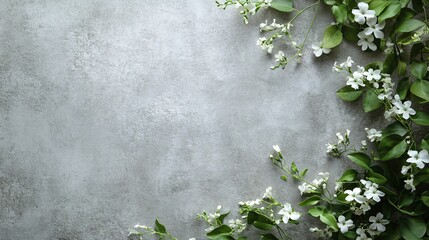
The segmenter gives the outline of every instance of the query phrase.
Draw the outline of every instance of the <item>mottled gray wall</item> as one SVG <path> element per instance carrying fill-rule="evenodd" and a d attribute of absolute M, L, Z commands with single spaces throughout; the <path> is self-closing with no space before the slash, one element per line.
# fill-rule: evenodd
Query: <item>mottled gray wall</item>
<path fill-rule="evenodd" d="M 266 11 L 251 19 L 250 25 L 244 25 L 236 9 L 225 11 L 217 9 L 213 0 L 162 1 L 122 0 L 99 1 L 45 0 L 1 0 L 0 8 L 0 239 L 126 239 L 127 229 L 137 223 L 151 224 L 157 216 L 180 240 L 192 237 L 202 238 L 205 225 L 194 220 L 195 215 L 203 209 L 211 211 L 219 204 L 233 211 L 237 209 L 236 202 L 260 197 L 267 186 L 273 186 L 275 195 L 286 201 L 296 202 L 300 197 L 295 183 L 284 183 L 279 178 L 279 173 L 267 160 L 274 144 L 279 144 L 285 151 L 285 155 L 302 167 L 310 167 L 309 178 L 315 177 L 318 171 L 329 171 L 336 175 L 349 163 L 326 158 L 324 143 L 335 141 L 335 132 L 350 128 L 357 143 L 363 136 L 363 127 L 371 125 L 377 115 L 362 116 L 361 107 L 344 103 L 335 97 L 335 91 L 345 83 L 341 77 L 331 72 L 332 63 L 338 58 L 342 60 L 350 54 L 358 60 L 366 61 L 354 46 L 346 45 L 319 59 L 314 59 L 308 46 L 302 65 L 290 65 L 286 70 L 271 71 L 272 60 L 254 44 L 259 36 L 258 23 L 275 16 L 281 22 L 282 16 L 273 11 Z M 310 42 L 318 40 L 316 33 L 320 34 L 331 19 L 324 13 L 318 20 L 310 36 Z M 289 229 L 299 240 L 312 224 L 304 217 L 303 224 Z M 312 16 L 304 14 L 301 26 L 308 24 Z M 305 29 L 298 27 L 296 32 L 302 36 Z"/>

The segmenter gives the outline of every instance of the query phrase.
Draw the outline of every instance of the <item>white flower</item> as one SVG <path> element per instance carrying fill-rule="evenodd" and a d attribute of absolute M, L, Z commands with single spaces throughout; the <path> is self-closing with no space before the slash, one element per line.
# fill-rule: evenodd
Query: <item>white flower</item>
<path fill-rule="evenodd" d="M 260 30 L 261 32 L 266 31 L 272 31 L 274 30 L 283 28 L 284 26 L 285 25 L 276 23 L 276 19 L 273 19 L 273 21 L 269 26 L 267 20 L 265 20 L 265 22 L 260 24 Z"/>
<path fill-rule="evenodd" d="M 402 165 L 401 174 L 406 175 L 411 168 L 411 165 L 404 165 L 403 167 Z"/>
<path fill-rule="evenodd" d="M 358 5 L 358 9 L 353 9 L 352 12 L 355 15 L 354 20 L 360 24 L 364 24 L 366 19 L 374 18 L 375 16 L 375 11 L 373 10 L 369 10 L 369 6 L 367 3 L 363 2 L 359 2 Z"/>
<path fill-rule="evenodd" d="M 383 218 L 383 214 L 381 213 L 377 213 L 376 216 L 371 216 L 369 219 L 370 223 L 371 221 L 372 223 L 369 227 L 370 229 L 379 231 L 380 232 L 384 232 L 386 229 L 387 228 L 383 225 L 387 225 L 389 222 L 388 220 L 384 219 Z"/>
<path fill-rule="evenodd" d="M 138 224 L 133 227 L 135 228 L 139 228 L 145 229 L 149 228 L 145 225 L 140 225 Z"/>
<path fill-rule="evenodd" d="M 265 192 L 263 196 L 263 199 L 268 199 L 272 197 L 272 187 L 268 187 Z"/>
<path fill-rule="evenodd" d="M 373 35 L 366 35 L 363 31 L 358 33 L 358 36 L 360 40 L 358 42 L 358 46 L 361 46 L 362 51 L 364 51 L 368 49 L 368 48 L 374 51 L 377 49 L 377 46 L 373 43 L 374 39 Z"/>
<path fill-rule="evenodd" d="M 363 203 L 366 199 L 361 194 L 360 196 L 361 189 L 357 187 L 352 190 L 346 190 L 344 193 L 349 195 L 344 199 L 349 202 L 354 201 L 358 202 L 359 203 Z"/>
<path fill-rule="evenodd" d="M 398 114 L 402 115 L 403 118 L 407 120 L 408 118 L 409 120 L 410 115 L 415 115 L 416 113 L 416 111 L 412 108 L 411 107 L 411 101 L 406 101 L 403 103 L 399 100 L 399 95 L 396 95 L 395 96 L 396 102 L 395 100 L 394 104 L 397 109 L 395 109 L 395 113 Z"/>
<path fill-rule="evenodd" d="M 330 173 L 328 172 L 321 172 L 317 174 L 322 177 L 324 181 L 327 181 L 329 179 Z"/>
<path fill-rule="evenodd" d="M 327 149 L 327 153 L 331 153 L 337 150 L 338 150 L 337 145 L 327 144 L 326 145 Z"/>
<path fill-rule="evenodd" d="M 377 185 L 374 185 L 370 187 L 364 192 L 364 196 L 368 199 L 372 199 L 377 202 L 380 202 L 381 199 L 379 198 L 385 196 L 385 193 L 379 190 Z"/>
<path fill-rule="evenodd" d="M 380 80 L 381 78 L 381 70 L 374 70 L 371 68 L 369 69 L 362 74 L 367 77 L 365 78 L 369 81 L 376 80 Z"/>
<path fill-rule="evenodd" d="M 274 145 L 273 148 L 276 152 L 280 153 L 281 151 L 280 147 L 278 145 Z"/>
<path fill-rule="evenodd" d="M 191 238 L 188 240 L 196 240 L 196 238 Z"/>
<path fill-rule="evenodd" d="M 369 35 L 374 34 L 375 38 L 381 39 L 384 38 L 384 34 L 381 30 L 385 27 L 385 23 L 384 21 L 379 23 L 377 23 L 377 18 L 374 17 L 367 20 L 367 23 L 368 27 L 364 29 L 364 33 L 367 35 Z"/>
<path fill-rule="evenodd" d="M 354 228 L 354 225 L 352 220 L 350 219 L 346 221 L 344 216 L 342 215 L 341 214 L 338 218 L 338 223 L 337 223 L 339 228 L 342 233 L 345 233 L 349 231 L 349 229 Z"/>
<path fill-rule="evenodd" d="M 277 52 L 279 53 L 275 54 L 275 58 L 277 62 L 281 62 L 284 58 L 285 55 L 283 51 L 279 51 Z"/>
<path fill-rule="evenodd" d="M 428 152 L 427 150 L 423 150 L 419 152 L 413 150 L 410 150 L 406 153 L 408 154 L 410 158 L 407 159 L 406 162 L 416 164 L 418 168 L 423 169 L 426 163 L 429 163 L 429 157 Z"/>
<path fill-rule="evenodd" d="M 289 203 L 285 203 L 283 208 L 278 212 L 278 214 L 283 215 L 282 219 L 284 223 L 288 223 L 289 219 L 294 220 L 298 220 L 300 216 L 300 213 L 296 212 L 294 212 L 290 204 Z"/>
<path fill-rule="evenodd" d="M 356 232 L 358 236 L 356 239 L 357 240 L 371 240 L 371 238 L 368 238 L 365 232 L 362 228 L 358 228 L 356 231 Z"/>
<path fill-rule="evenodd" d="M 382 135 L 381 131 L 377 131 L 376 129 L 372 128 L 371 129 L 365 128 L 366 133 L 367 131 L 367 136 L 368 138 L 371 142 L 378 141 L 381 139 Z"/>
<path fill-rule="evenodd" d="M 318 44 L 313 44 L 312 46 L 314 55 L 317 57 L 320 57 L 323 53 L 325 54 L 329 54 L 331 51 L 331 49 L 327 48 L 323 48 L 322 44 L 320 43 Z"/>
<path fill-rule="evenodd" d="M 301 195 L 305 193 L 309 193 L 315 190 L 316 190 L 315 187 L 312 186 L 304 182 L 303 184 L 302 182 L 302 184 L 298 186 L 299 191 L 300 189 Z"/>
<path fill-rule="evenodd" d="M 344 67 L 351 68 L 354 63 L 354 62 L 351 58 L 350 56 L 349 56 L 346 61 L 340 64 L 341 67 Z"/>
<path fill-rule="evenodd" d="M 361 143 L 361 145 L 365 147 L 366 145 L 367 147 L 367 143 L 366 140 L 362 140 Z"/>
<path fill-rule="evenodd" d="M 366 85 L 363 82 L 362 77 L 363 79 L 363 74 L 357 71 L 356 71 L 354 72 L 353 72 L 352 76 L 348 76 L 348 82 L 347 80 L 346 85 L 350 85 L 353 89 L 359 89 L 359 85 L 360 86 L 364 87 Z"/>
<path fill-rule="evenodd" d="M 411 175 L 411 178 L 406 180 L 404 180 L 405 185 L 404 186 L 405 189 L 410 190 L 411 190 L 411 192 L 415 191 L 416 190 L 415 186 L 413 182 L 414 180 L 413 175 Z"/>

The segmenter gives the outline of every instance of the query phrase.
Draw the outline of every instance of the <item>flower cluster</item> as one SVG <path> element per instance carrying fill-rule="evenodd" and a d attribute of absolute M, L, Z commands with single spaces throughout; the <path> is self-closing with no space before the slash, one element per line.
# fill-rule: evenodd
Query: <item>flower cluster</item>
<path fill-rule="evenodd" d="M 311 183 L 305 182 L 302 183 L 298 188 L 300 191 L 301 195 L 308 193 L 322 192 L 327 188 L 327 184 L 329 177 L 329 172 L 320 172 L 318 175 L 322 177 L 318 179 L 314 179 Z"/>
<path fill-rule="evenodd" d="M 343 192 L 347 195 L 345 200 L 350 203 L 350 208 L 355 215 L 360 215 L 364 214 L 371 209 L 371 205 L 381 201 L 381 197 L 385 196 L 385 193 L 379 190 L 379 185 L 368 180 L 360 179 L 361 186 L 353 188 L 352 190 L 347 190 Z"/>
<path fill-rule="evenodd" d="M 370 141 L 371 142 L 376 142 L 380 141 L 382 136 L 382 132 L 377 130 L 373 128 L 370 129 L 366 128 L 365 128 L 366 134 L 367 132 L 367 137 Z"/>
<path fill-rule="evenodd" d="M 354 62 L 349 56 L 348 58 L 344 63 L 338 64 L 335 62 L 333 67 L 333 71 L 338 72 L 344 71 L 348 73 L 346 85 L 355 90 L 360 90 L 367 87 L 367 91 L 371 91 L 376 94 L 379 100 L 385 102 L 385 118 L 389 120 L 396 116 L 399 116 L 406 120 L 410 118 L 411 115 L 415 115 L 416 111 L 411 107 L 412 103 L 409 101 L 402 102 L 400 97 L 397 93 L 393 96 L 395 84 L 392 81 L 390 74 L 383 73 L 378 69 L 368 68 L 366 69 L 359 65 L 355 71 L 352 70 Z"/>
<path fill-rule="evenodd" d="M 422 169 L 425 167 L 425 164 L 429 163 L 429 155 L 427 150 L 416 151 L 414 150 L 409 150 L 407 153 L 409 157 L 406 161 L 406 162 L 410 164 L 402 166 L 401 173 L 401 174 L 406 176 L 406 180 L 404 180 L 405 186 L 404 184 L 405 189 L 409 190 L 413 193 L 416 189 L 416 188 L 414 184 L 414 173 L 415 173 L 417 169 L 415 168 Z"/>
<path fill-rule="evenodd" d="M 360 46 L 363 51 L 367 50 L 368 48 L 373 51 L 377 50 L 377 47 L 374 42 L 374 37 L 380 39 L 384 39 L 384 34 L 382 30 L 385 26 L 385 22 L 378 22 L 377 19 L 375 10 L 370 10 L 368 4 L 364 2 L 358 2 L 358 9 L 352 9 L 352 13 L 354 16 L 354 21 L 362 25 L 367 24 L 364 30 L 358 33 L 359 40 L 357 45 Z"/>
<path fill-rule="evenodd" d="M 338 140 L 337 144 L 326 144 L 327 149 L 327 153 L 333 156 L 333 157 L 337 157 L 341 156 L 341 154 L 347 150 L 347 148 L 350 144 L 349 136 L 350 134 L 350 130 L 347 129 L 345 134 L 343 135 L 342 136 L 339 132 L 337 133 L 336 134 Z"/>
<path fill-rule="evenodd" d="M 260 9 L 264 9 L 269 7 L 271 4 L 272 0 L 226 0 L 223 2 L 217 0 L 216 3 L 219 8 L 225 9 L 229 6 L 234 6 L 234 7 L 239 9 L 242 16 L 245 24 L 248 24 L 248 19 L 249 15 L 255 15 Z"/>

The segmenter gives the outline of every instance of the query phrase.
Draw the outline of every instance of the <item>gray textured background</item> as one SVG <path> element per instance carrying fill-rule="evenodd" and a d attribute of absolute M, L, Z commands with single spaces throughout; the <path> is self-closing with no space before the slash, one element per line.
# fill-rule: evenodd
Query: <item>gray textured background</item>
<path fill-rule="evenodd" d="M 341 102 L 334 93 L 346 81 L 330 70 L 335 59 L 344 60 L 349 54 L 364 64 L 365 60 L 354 46 L 346 45 L 319 59 L 314 59 L 308 46 L 301 66 L 290 65 L 286 70 L 271 71 L 272 59 L 254 44 L 259 36 L 258 24 L 268 18 L 286 19 L 274 11 L 265 11 L 252 18 L 249 25 L 244 25 L 236 9 L 222 11 L 210 0 L 167 1 L 115 0 L 105 1 L 1 0 L 0 7 L 0 239 L 62 239 L 126 239 L 127 229 L 137 223 L 151 225 L 157 216 L 180 240 L 192 237 L 202 238 L 205 225 L 195 221 L 195 215 L 203 209 L 213 211 L 219 203 L 235 212 L 238 201 L 251 200 L 261 196 L 267 186 L 273 186 L 275 196 L 294 203 L 301 198 L 294 182 L 284 183 L 279 178 L 280 174 L 270 163 L 267 156 L 271 153 L 273 144 L 280 144 L 288 158 L 297 162 L 300 167 L 311 167 L 308 178 L 313 179 L 319 171 L 330 171 L 335 176 L 347 165 L 346 161 L 330 159 L 325 155 L 325 143 L 335 141 L 335 132 L 351 128 L 356 143 L 364 136 L 362 127 L 371 126 L 378 114 L 362 116 L 361 106 Z M 310 36 L 310 42 L 316 41 L 330 20 L 327 14 L 319 18 Z M 301 225 L 290 228 L 291 235 L 300 238 L 312 224 L 304 217 Z M 312 16 L 304 14 L 300 25 L 307 25 Z M 295 30 L 301 37 L 305 28 Z"/>

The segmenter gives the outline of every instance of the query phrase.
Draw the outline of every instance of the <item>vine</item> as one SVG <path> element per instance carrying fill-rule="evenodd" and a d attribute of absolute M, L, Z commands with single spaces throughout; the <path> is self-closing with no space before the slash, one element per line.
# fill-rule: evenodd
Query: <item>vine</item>
<path fill-rule="evenodd" d="M 337 158 L 345 157 L 356 164 L 356 168 L 346 169 L 333 187 L 328 184 L 329 172 L 318 173 L 320 177 L 311 181 L 306 179 L 307 169 L 300 170 L 295 162 L 288 161 L 278 145 L 273 146 L 274 152 L 269 158 L 278 168 L 284 181 L 292 178 L 301 182 L 298 189 L 304 198 L 298 205 L 309 208 L 307 214 L 320 220 L 320 226 L 308 229 L 319 237 L 329 239 L 404 239 L 408 240 L 429 239 L 429 148 L 429 115 L 426 111 L 429 101 L 428 61 L 429 47 L 428 0 L 316 0 L 300 10 L 295 8 L 293 0 L 227 0 L 215 2 L 218 7 L 224 9 L 234 6 L 238 9 L 247 25 L 250 16 L 264 9 L 271 8 L 292 16 L 286 23 L 278 23 L 274 18 L 269 25 L 268 20 L 259 25 L 260 32 L 272 34 L 256 40 L 261 49 L 272 54 L 280 38 L 287 38 L 286 46 L 291 46 L 295 53 L 289 57 L 281 50 L 274 54 L 276 64 L 270 69 L 285 68 L 291 60 L 299 61 L 306 49 L 309 34 L 314 25 L 320 4 L 330 8 L 335 22 L 326 27 L 320 42 L 311 45 L 315 57 L 326 54 L 346 40 L 366 52 L 376 51 L 386 56 L 384 61 L 374 61 L 363 66 L 357 65 L 351 57 L 341 63 L 334 62 L 333 71 L 345 78 L 345 86 L 337 91 L 337 96 L 347 102 L 354 102 L 361 98 L 364 111 L 369 112 L 384 108 L 384 117 L 391 122 L 381 130 L 366 128 L 367 140 L 362 140 L 360 146 L 350 146 L 350 131 L 335 134 L 338 142 L 326 145 L 328 155 Z M 265 240 L 291 239 L 284 227 L 288 224 L 298 224 L 302 213 L 295 211 L 292 205 L 274 197 L 270 186 L 261 198 L 239 203 L 240 218 L 227 220 L 229 213 L 222 210 L 221 205 L 212 213 L 203 212 L 196 217 L 207 223 L 206 236 L 210 239 L 249 239 L 247 228 L 259 229 L 258 236 Z M 156 236 L 160 239 L 175 239 L 157 219 L 154 228 L 138 224 L 130 232 L 129 238 L 143 239 L 146 235 Z M 314 8 L 314 15 L 301 42 L 293 36 L 293 24 L 302 13 Z"/>

